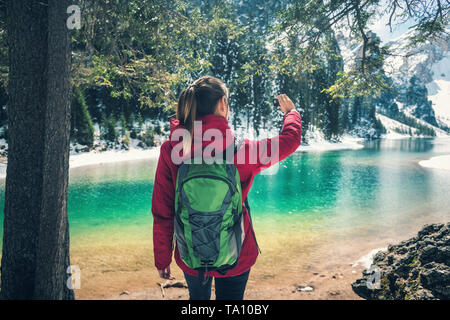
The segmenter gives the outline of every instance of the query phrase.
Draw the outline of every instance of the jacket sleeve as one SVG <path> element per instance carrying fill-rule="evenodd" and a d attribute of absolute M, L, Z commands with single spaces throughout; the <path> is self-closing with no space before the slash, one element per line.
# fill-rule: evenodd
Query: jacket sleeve
<path fill-rule="evenodd" d="M 284 159 L 297 150 L 301 143 L 302 127 L 300 113 L 296 110 L 292 110 L 284 116 L 283 125 L 281 132 L 278 136 L 258 141 L 250 140 L 245 140 L 245 162 L 250 165 L 252 173 L 256 174 L 266 169 Z"/>
<path fill-rule="evenodd" d="M 170 159 L 167 159 L 169 153 L 168 149 L 168 145 L 162 145 L 156 172 L 152 197 L 152 204 L 151 209 L 153 217 L 153 237 L 155 266 L 159 271 L 170 265 L 172 258 L 173 249 L 172 244 L 174 228 L 174 204 L 175 192 L 169 164 Z"/>

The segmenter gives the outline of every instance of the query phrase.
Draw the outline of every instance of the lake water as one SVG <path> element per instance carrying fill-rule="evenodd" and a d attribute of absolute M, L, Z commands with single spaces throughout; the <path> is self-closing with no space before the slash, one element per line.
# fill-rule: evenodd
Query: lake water
<path fill-rule="evenodd" d="M 318 153 L 296 153 L 281 163 L 276 173 L 256 176 L 249 197 L 256 234 L 263 253 L 260 258 L 266 274 L 275 271 L 281 263 L 285 271 L 326 268 L 343 262 L 348 263 L 370 250 L 412 236 L 426 223 L 450 221 L 450 171 L 422 168 L 417 161 L 443 154 L 450 154 L 450 143 L 441 140 L 423 139 L 403 139 L 399 140 L 379 140 L 366 143 L 364 149 L 335 151 Z M 68 205 L 70 224 L 72 256 L 81 266 L 96 265 L 96 271 L 92 268 L 91 273 L 121 270 L 139 270 L 153 266 L 151 200 L 156 161 L 145 160 L 71 169 Z M 0 187 L 0 206 L 4 206 L 4 179 Z M 145 258 L 139 258 L 143 251 L 147 253 Z"/>

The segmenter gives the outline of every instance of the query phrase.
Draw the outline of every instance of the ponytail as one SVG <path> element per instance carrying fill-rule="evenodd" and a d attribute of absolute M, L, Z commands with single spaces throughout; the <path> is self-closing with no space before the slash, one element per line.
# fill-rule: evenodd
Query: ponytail
<path fill-rule="evenodd" d="M 194 122 L 196 118 L 197 108 L 197 102 L 195 96 L 195 86 L 189 86 L 183 93 L 180 99 L 178 116 L 181 124 L 184 126 L 189 133 L 189 135 L 186 134 L 183 138 L 183 154 L 187 154 L 189 152 L 193 138 L 193 134 Z"/>
<path fill-rule="evenodd" d="M 194 124 L 196 117 L 215 113 L 218 100 L 224 96 L 228 98 L 228 90 L 222 81 L 212 76 L 205 76 L 196 80 L 183 91 L 179 98 L 177 110 L 177 118 L 190 134 L 190 140 L 187 134 L 183 138 L 183 154 L 186 155 L 190 150 L 193 139 Z"/>
<path fill-rule="evenodd" d="M 195 90 L 194 86 L 191 86 L 186 89 L 184 97 L 183 110 L 184 119 L 183 120 L 183 124 L 192 136 L 193 126 L 194 128 L 194 122 L 196 118 L 197 108 L 197 103 L 195 95 Z"/>

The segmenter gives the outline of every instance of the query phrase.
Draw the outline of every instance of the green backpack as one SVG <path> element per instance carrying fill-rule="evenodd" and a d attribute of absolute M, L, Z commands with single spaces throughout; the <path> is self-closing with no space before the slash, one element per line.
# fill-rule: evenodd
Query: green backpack
<path fill-rule="evenodd" d="M 174 233 L 181 258 L 188 267 L 204 272 L 213 270 L 223 274 L 237 264 L 244 238 L 244 232 L 242 202 L 242 193 L 239 174 L 235 165 L 226 162 L 209 164 L 205 163 L 195 164 L 191 159 L 191 163 L 183 163 L 178 169 L 175 200 L 175 216 Z"/>

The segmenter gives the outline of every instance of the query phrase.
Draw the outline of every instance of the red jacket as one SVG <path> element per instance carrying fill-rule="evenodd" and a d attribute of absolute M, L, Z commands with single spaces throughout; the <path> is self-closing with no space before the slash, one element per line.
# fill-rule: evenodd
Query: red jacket
<path fill-rule="evenodd" d="M 155 266 L 158 270 L 162 270 L 169 266 L 172 260 L 173 247 L 175 191 L 178 166 L 171 161 L 171 153 L 174 146 L 180 142 L 170 140 L 175 129 L 182 128 L 178 120 L 171 119 L 171 133 L 168 141 L 162 144 L 154 182 L 151 208 L 153 216 L 153 235 Z M 301 115 L 296 111 L 291 111 L 285 115 L 281 133 L 276 137 L 259 141 L 245 140 L 234 158 L 234 162 L 240 175 L 243 200 L 247 197 L 255 175 L 274 163 L 269 163 L 259 156 L 255 161 L 249 161 L 250 154 L 256 154 L 252 151 L 262 148 L 270 149 L 271 144 L 278 143 L 279 154 L 277 160 L 281 161 L 294 152 L 299 146 L 301 142 Z M 238 263 L 234 268 L 227 271 L 225 276 L 213 271 L 207 272 L 210 277 L 227 277 L 240 275 L 250 269 L 256 261 L 258 254 L 258 249 L 253 236 L 253 232 L 249 216 L 244 207 L 244 225 L 245 235 Z M 218 129 L 225 136 L 226 129 L 230 130 L 227 120 L 223 117 L 212 115 L 199 117 L 198 121 L 202 121 L 202 131 L 213 128 Z M 175 247 L 175 259 L 179 267 L 186 273 L 197 276 L 198 272 L 186 266 L 179 254 L 177 247 Z M 245 152 L 245 159 L 244 164 L 238 164 L 244 161 L 236 161 L 238 156 L 241 152 Z M 203 146 L 208 145 L 211 141 L 202 141 Z M 198 137 L 194 133 L 194 140 Z"/>

